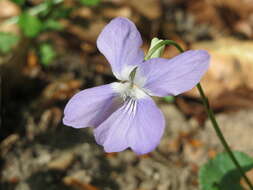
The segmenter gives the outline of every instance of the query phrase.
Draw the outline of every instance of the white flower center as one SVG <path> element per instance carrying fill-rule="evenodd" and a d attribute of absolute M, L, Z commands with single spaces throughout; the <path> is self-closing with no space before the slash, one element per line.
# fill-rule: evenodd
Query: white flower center
<path fill-rule="evenodd" d="M 115 92 L 119 93 L 121 98 L 124 100 L 122 101 L 134 101 L 138 99 L 146 98 L 146 97 L 150 96 L 150 94 L 148 90 L 143 88 L 144 85 L 146 81 L 146 78 L 141 75 L 139 68 L 135 65 L 136 66 L 125 66 L 122 71 L 120 80 L 123 82 L 117 82 L 112 84 L 112 88 L 113 88 Z"/>
<path fill-rule="evenodd" d="M 134 100 L 144 98 L 149 96 L 147 95 L 145 91 L 134 84 L 130 82 L 126 82 L 122 83 L 117 82 L 112 84 L 112 88 L 118 93 L 120 94 L 120 95 L 123 99 L 125 101 L 129 98 L 133 99 Z"/>

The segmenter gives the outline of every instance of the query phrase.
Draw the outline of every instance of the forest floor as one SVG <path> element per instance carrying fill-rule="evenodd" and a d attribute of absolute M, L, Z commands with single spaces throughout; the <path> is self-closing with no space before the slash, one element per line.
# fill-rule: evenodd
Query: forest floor
<path fill-rule="evenodd" d="M 166 117 L 166 129 L 160 144 L 153 153 L 137 157 L 130 149 L 119 153 L 106 154 L 101 146 L 96 144 L 91 129 L 74 129 L 63 125 L 62 120 L 64 107 L 71 96 L 80 90 L 114 81 L 109 65 L 103 56 L 96 50 L 96 40 L 97 36 L 106 23 L 111 19 L 118 16 L 128 17 L 136 23 L 144 39 L 143 49 L 147 51 L 151 38 L 157 36 L 163 39 L 172 39 L 178 42 L 186 49 L 207 49 L 211 55 L 211 67 L 202 81 L 218 121 L 230 146 L 235 150 L 243 151 L 253 157 L 253 87 L 252 83 L 253 61 L 253 24 L 253 5 L 247 3 L 243 0 L 239 7 L 237 1 L 174 0 L 170 1 L 140 0 L 136 1 L 114 0 L 103 0 L 99 8 L 85 8 L 76 11 L 70 19 L 62 21 L 66 28 L 60 32 L 47 32 L 42 34 L 35 40 L 22 38 L 16 48 L 10 53 L 6 55 L 0 54 L 1 92 L 3 96 L 1 103 L 0 162 L 0 190 L 102 190 L 192 190 L 199 189 L 198 182 L 198 172 L 200 167 L 223 149 L 205 113 L 196 89 L 179 96 L 167 103 L 164 99 L 154 99 Z M 50 65 L 45 66 L 40 63 L 39 56 L 31 45 L 46 39 L 52 41 L 59 55 Z M 173 48 L 166 48 L 164 57 L 170 57 L 179 53 Z M 79 25 L 81 19 L 89 23 L 88 27 Z"/>

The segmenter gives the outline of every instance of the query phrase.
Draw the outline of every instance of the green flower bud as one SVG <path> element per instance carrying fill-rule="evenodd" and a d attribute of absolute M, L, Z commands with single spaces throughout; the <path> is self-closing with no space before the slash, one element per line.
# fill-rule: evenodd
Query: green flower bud
<path fill-rule="evenodd" d="M 162 46 L 155 51 L 151 56 L 150 58 L 157 58 L 162 56 L 160 55 L 162 55 L 164 51 L 165 46 L 166 45 Z M 161 40 L 157 38 L 153 38 L 151 42 L 151 43 L 148 53 L 149 55 L 150 50 L 156 45 L 160 42 L 164 41 L 165 40 Z"/>

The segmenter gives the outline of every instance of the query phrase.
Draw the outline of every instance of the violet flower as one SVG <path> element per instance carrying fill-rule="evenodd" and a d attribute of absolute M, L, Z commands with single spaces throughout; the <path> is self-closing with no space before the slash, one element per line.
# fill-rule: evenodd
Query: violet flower
<path fill-rule="evenodd" d="M 106 152 L 118 152 L 130 148 L 138 154 L 144 154 L 152 151 L 159 143 L 164 131 L 165 125 L 165 120 L 163 115 L 150 96 L 157 96 L 161 97 L 169 95 L 177 95 L 193 88 L 199 81 L 208 68 L 209 62 L 209 56 L 207 52 L 203 50 L 191 50 L 181 54 L 171 59 L 157 58 L 153 58 L 144 62 L 144 54 L 141 48 L 143 41 L 134 23 L 125 18 L 114 18 L 103 30 L 97 40 L 97 46 L 101 53 L 106 57 L 110 64 L 114 75 L 120 81 L 92 88 L 81 91 L 72 97 L 65 108 L 63 123 L 74 128 L 93 127 L 95 139 L 97 143 L 103 146 Z"/>

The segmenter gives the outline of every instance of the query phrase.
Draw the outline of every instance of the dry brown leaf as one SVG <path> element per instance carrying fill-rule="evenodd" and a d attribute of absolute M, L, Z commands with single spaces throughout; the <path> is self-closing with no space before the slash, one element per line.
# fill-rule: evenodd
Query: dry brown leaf
<path fill-rule="evenodd" d="M 239 88 L 240 87 L 244 87 L 249 89 L 253 89 L 253 74 L 253 41 L 242 41 L 229 38 L 222 38 L 224 39 L 219 39 L 213 42 L 204 42 L 198 43 L 193 45 L 192 49 L 205 49 L 210 53 L 211 57 L 211 62 L 210 67 L 207 73 L 204 77 L 201 82 L 204 88 L 206 93 L 209 98 L 214 99 L 218 97 L 225 92 L 229 91 L 230 92 Z M 193 89 L 185 94 L 195 97 L 199 97 L 199 94 L 196 88 Z"/>
<path fill-rule="evenodd" d="M 78 190 L 98 190 L 100 189 L 90 184 L 84 183 L 82 181 L 75 179 L 69 178 L 65 178 L 64 181 L 65 184 L 69 186 L 71 186 L 77 189 Z"/>
<path fill-rule="evenodd" d="M 193 139 L 191 139 L 188 141 L 193 147 L 198 148 L 199 148 L 203 146 L 203 142 L 199 141 L 201 140 Z"/>
<path fill-rule="evenodd" d="M 130 0 L 126 1 L 133 9 L 137 11 L 142 15 L 152 20 L 157 19 L 160 17 L 161 17 L 162 11 L 160 1 L 156 0 Z"/>
<path fill-rule="evenodd" d="M 233 32 L 240 32 L 248 37 L 252 37 L 253 26 L 251 25 L 250 18 L 253 12 L 253 0 L 244 0 L 240 1 L 240 7 L 237 0 L 205 0 L 207 1 L 199 0 L 187 0 L 189 1 L 184 0 L 184 1 L 189 12 L 194 16 L 196 23 L 202 23 L 209 24 L 223 33 L 226 32 L 230 33 Z M 216 34 L 219 35 L 219 32 Z"/>
<path fill-rule="evenodd" d="M 15 16 L 18 16 L 20 14 L 20 10 L 19 6 L 18 6 L 14 3 L 8 0 L 1 0 L 0 3 L 0 19 L 3 19 Z"/>
<path fill-rule="evenodd" d="M 69 152 L 65 153 L 60 154 L 57 158 L 56 158 L 48 163 L 48 167 L 49 169 L 60 170 L 65 170 L 73 163 L 75 156 L 73 153 Z"/>
<path fill-rule="evenodd" d="M 183 142 L 180 142 L 178 138 L 173 140 L 172 140 L 168 142 L 168 152 L 178 153 L 181 147 L 182 143 Z"/>
<path fill-rule="evenodd" d="M 5 23 L 6 19 L 17 16 L 19 15 L 21 11 L 19 6 L 18 6 L 14 3 L 8 0 L 1 0 L 0 3 L 0 32 L 6 32 L 15 34 L 19 35 L 20 34 L 20 30 L 18 24 L 16 23 Z"/>
<path fill-rule="evenodd" d="M 112 19 L 112 18 L 119 17 L 123 17 L 130 18 L 132 15 L 133 14 L 131 9 L 129 7 L 125 6 L 126 7 L 116 8 L 104 8 L 102 12 L 102 14 L 104 17 Z"/>
<path fill-rule="evenodd" d="M 116 157 L 117 156 L 117 152 L 113 152 L 111 153 L 104 153 L 107 155 L 105 156 L 109 158 L 112 157 Z"/>
<path fill-rule="evenodd" d="M 0 145 L 0 151 L 2 156 L 6 154 L 17 142 L 20 138 L 21 137 L 17 134 L 12 134 L 10 135 L 3 140 Z"/>
<path fill-rule="evenodd" d="M 91 9 L 87 7 L 81 7 L 77 9 L 72 12 L 71 16 L 74 17 L 80 17 L 86 19 L 90 19 L 94 18 L 95 15 L 94 14 L 92 10 L 93 9 Z"/>
<path fill-rule="evenodd" d="M 95 44 L 98 36 L 106 24 L 104 21 L 100 20 L 92 21 L 88 27 L 86 28 L 82 27 L 78 25 L 72 24 L 70 21 L 66 20 L 61 20 L 61 24 L 65 27 L 67 31 L 75 35 L 82 40 L 84 40 L 91 43 Z"/>
<path fill-rule="evenodd" d="M 44 99 L 47 101 L 52 101 L 63 100 L 67 99 L 71 97 L 80 89 L 82 82 L 79 80 L 65 80 L 67 81 L 63 80 L 56 81 L 48 85 L 44 90 L 42 94 L 43 99 Z"/>
<path fill-rule="evenodd" d="M 242 17 L 247 17 L 249 13 L 252 13 L 253 9 L 253 0 L 240 0 L 240 2 L 237 1 L 239 0 L 208 0 L 207 2 L 217 7 L 227 7 L 232 10 L 233 10 Z M 238 6 L 238 2 L 239 4 L 241 6 Z"/>
<path fill-rule="evenodd" d="M 217 151 L 213 149 L 210 149 L 208 152 L 208 157 L 211 159 L 216 157 L 217 153 Z"/>
<path fill-rule="evenodd" d="M 36 51 L 31 50 L 33 51 L 29 51 L 28 54 L 27 63 L 28 67 L 36 67 L 38 64 L 38 58 L 35 52 Z"/>

